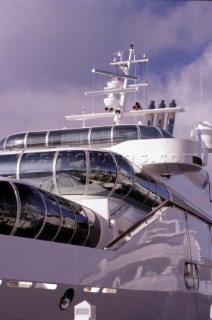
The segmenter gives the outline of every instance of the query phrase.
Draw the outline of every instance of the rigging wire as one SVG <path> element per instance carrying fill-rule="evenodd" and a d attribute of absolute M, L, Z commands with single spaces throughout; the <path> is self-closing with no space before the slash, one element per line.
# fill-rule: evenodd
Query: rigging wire
<path fill-rule="evenodd" d="M 201 60 L 200 67 L 200 98 L 201 114 L 201 121 L 203 121 L 203 77 L 202 66 L 202 62 Z"/>
<path fill-rule="evenodd" d="M 92 96 L 92 113 L 96 112 L 95 111 L 95 101 L 94 94 Z M 95 84 L 95 77 L 94 79 L 95 76 L 93 72 L 92 73 L 92 83 L 93 91 L 94 93 Z M 93 67 L 94 69 L 94 65 L 93 63 Z"/>

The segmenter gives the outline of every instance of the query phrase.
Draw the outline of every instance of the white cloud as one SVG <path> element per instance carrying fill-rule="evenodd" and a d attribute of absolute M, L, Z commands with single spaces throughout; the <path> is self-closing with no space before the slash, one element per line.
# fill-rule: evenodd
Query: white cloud
<path fill-rule="evenodd" d="M 70 126 L 70 123 L 64 120 L 66 114 L 81 113 L 81 109 L 86 99 L 84 96 L 83 88 L 79 89 L 68 87 L 60 88 L 57 90 L 52 91 L 52 88 L 46 88 L 38 91 L 23 87 L 10 90 L 0 95 L 0 107 L 1 129 L 1 137 L 15 132 L 61 128 L 65 126 Z"/>

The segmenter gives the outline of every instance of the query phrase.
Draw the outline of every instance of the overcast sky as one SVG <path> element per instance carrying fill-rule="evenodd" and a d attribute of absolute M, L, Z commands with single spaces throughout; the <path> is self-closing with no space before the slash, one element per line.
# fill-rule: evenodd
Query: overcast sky
<path fill-rule="evenodd" d="M 141 58 L 144 52 L 149 58 L 149 78 L 150 84 L 148 98 L 159 103 L 162 98 L 168 102 L 172 99 L 176 99 L 177 105 L 186 108 L 187 115 L 177 115 L 178 121 L 185 125 L 191 125 L 203 119 L 212 120 L 211 106 L 212 102 L 212 34 L 211 30 L 212 12 L 212 2 L 208 1 L 146 0 L 109 0 L 105 1 L 95 0 L 0 0 L 0 101 L 1 137 L 16 132 L 31 130 L 37 130 L 73 126 L 63 117 L 74 112 L 79 114 L 85 105 L 85 112 L 104 112 L 103 106 L 92 99 L 84 96 L 84 92 L 99 88 L 107 79 L 98 76 L 92 77 L 91 68 L 108 69 L 109 64 L 113 59 L 113 54 L 119 50 L 128 50 L 129 44 L 134 43 L 137 56 Z M 201 93 L 201 72 L 202 74 L 202 96 Z"/>

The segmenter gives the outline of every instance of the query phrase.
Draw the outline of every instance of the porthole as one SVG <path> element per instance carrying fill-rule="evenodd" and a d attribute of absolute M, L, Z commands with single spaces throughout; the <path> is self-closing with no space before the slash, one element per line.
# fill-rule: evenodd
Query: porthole
<path fill-rule="evenodd" d="M 65 310 L 69 307 L 70 307 L 71 304 L 73 300 L 74 296 L 74 290 L 71 288 L 67 290 L 66 291 L 63 296 L 62 296 L 60 300 L 60 304 L 59 305 L 61 310 Z"/>

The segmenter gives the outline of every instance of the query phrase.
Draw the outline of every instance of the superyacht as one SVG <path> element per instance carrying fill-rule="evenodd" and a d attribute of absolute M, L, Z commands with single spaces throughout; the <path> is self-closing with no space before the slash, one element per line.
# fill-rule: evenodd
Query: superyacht
<path fill-rule="evenodd" d="M 204 120 L 192 127 L 192 137 L 188 139 L 174 138 L 174 132 L 176 113 L 185 111 L 173 100 L 167 105 L 163 99 L 157 108 L 152 100 L 144 106 L 136 100 L 130 112 L 125 109 L 128 93 L 147 90 L 148 79 L 141 83 L 137 76 L 132 75 L 132 65 L 138 65 L 148 69 L 148 58 L 136 59 L 134 47 L 130 45 L 128 54 L 119 51 L 111 64 L 115 68 L 115 72 L 93 69 L 92 72 L 111 78 L 104 90 L 85 93 L 89 95 L 104 95 L 105 112 L 77 115 L 70 115 L 65 118 L 70 121 L 80 120 L 84 126 L 76 128 L 36 131 L 13 134 L 2 140 L 0 146 L 0 320 L 109 320 L 158 320 L 212 320 L 212 205 L 209 175 L 207 171 L 208 154 L 212 152 L 212 124 Z M 85 120 L 111 118 L 115 124 L 85 127 Z M 143 119 L 135 124 L 124 124 L 125 116 Z"/>

